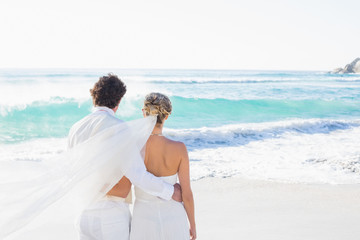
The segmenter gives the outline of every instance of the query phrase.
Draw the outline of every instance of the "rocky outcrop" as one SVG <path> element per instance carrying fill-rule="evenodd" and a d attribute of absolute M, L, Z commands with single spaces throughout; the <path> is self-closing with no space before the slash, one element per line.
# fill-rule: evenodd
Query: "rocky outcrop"
<path fill-rule="evenodd" d="M 349 64 L 348 64 L 343 68 L 339 68 L 335 69 L 330 73 L 360 73 L 360 58 L 357 58 Z"/>

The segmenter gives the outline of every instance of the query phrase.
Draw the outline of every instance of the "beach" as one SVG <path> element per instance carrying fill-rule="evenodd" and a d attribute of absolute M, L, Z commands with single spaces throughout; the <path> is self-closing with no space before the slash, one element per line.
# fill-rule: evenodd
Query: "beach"
<path fill-rule="evenodd" d="M 360 185 L 301 184 L 285 183 L 279 183 L 267 181 L 247 180 L 239 178 L 229 178 L 217 179 L 204 179 L 193 183 L 193 190 L 195 195 L 198 233 L 198 239 L 222 239 L 273 240 L 298 240 L 324 240 L 337 239 L 358 240 L 360 236 L 359 224 L 360 220 Z"/>
<path fill-rule="evenodd" d="M 192 183 L 195 203 L 198 240 L 211 240 L 224 239 L 235 240 L 239 239 L 256 240 L 305 240 L 358 240 L 360 235 L 359 223 L 360 219 L 360 185 L 352 185 L 306 184 L 282 183 L 266 181 L 250 180 L 236 177 L 232 178 L 212 178 L 202 179 Z M 56 240 L 74 240 L 78 238 L 74 227 L 70 222 L 60 223 L 55 221 L 46 227 L 22 233 L 11 240 L 18 240 L 34 239 L 39 240 L 51 239 Z"/>

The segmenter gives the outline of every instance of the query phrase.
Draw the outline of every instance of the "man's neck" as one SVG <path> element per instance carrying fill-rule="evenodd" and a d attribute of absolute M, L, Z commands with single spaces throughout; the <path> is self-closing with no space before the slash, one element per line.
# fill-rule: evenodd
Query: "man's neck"
<path fill-rule="evenodd" d="M 93 111 L 95 112 L 100 111 L 107 112 L 112 115 L 115 115 L 115 113 L 117 109 L 118 108 L 111 109 L 105 106 L 95 106 Z"/>

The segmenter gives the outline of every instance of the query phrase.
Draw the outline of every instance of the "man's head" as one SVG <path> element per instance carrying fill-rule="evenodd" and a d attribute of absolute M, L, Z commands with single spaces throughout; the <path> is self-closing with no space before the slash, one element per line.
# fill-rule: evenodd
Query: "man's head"
<path fill-rule="evenodd" d="M 99 81 L 95 83 L 94 87 L 90 90 L 91 95 L 93 99 L 93 104 L 96 106 L 103 106 L 107 107 L 111 109 L 117 108 L 118 104 L 119 106 L 120 101 L 125 94 L 126 92 L 126 88 L 125 84 L 115 75 L 110 73 L 106 76 L 100 77 Z"/>

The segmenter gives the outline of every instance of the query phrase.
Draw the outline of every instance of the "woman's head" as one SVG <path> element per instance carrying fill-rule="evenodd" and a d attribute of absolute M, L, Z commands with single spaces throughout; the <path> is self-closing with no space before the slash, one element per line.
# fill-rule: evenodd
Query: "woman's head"
<path fill-rule="evenodd" d="M 145 98 L 144 103 L 144 107 L 143 109 L 147 117 L 148 116 L 153 115 L 157 115 L 157 124 L 162 124 L 167 117 L 171 114 L 172 109 L 172 105 L 170 99 L 166 96 L 160 93 L 149 93 Z"/>

